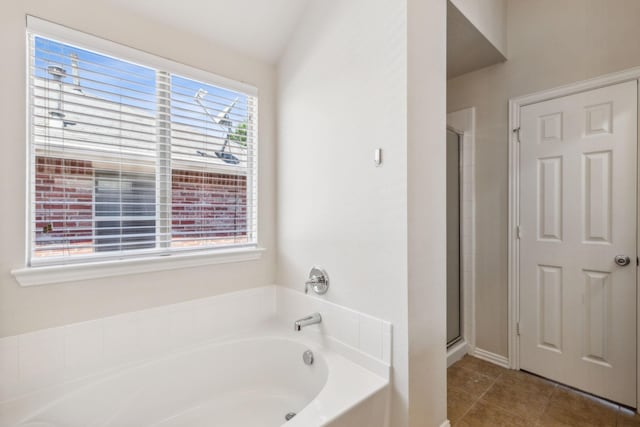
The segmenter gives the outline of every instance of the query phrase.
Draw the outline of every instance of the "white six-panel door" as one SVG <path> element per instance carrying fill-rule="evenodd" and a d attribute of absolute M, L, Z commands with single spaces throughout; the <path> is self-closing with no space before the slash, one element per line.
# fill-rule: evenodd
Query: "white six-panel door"
<path fill-rule="evenodd" d="M 636 407 L 636 281 L 637 81 L 632 81 L 521 107 L 520 121 L 520 368 L 629 406 Z M 621 267 L 614 261 L 617 255 L 629 256 L 631 263 Z"/>

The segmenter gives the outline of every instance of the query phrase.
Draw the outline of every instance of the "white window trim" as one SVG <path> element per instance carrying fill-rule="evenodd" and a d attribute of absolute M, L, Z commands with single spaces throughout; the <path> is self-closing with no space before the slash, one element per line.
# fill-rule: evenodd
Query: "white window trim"
<path fill-rule="evenodd" d="M 258 242 L 248 246 L 180 252 L 128 258 L 110 259 L 66 264 L 27 266 L 13 269 L 11 273 L 22 287 L 77 281 L 142 273 L 228 263 L 252 261 L 260 259 L 264 250 Z M 258 97 L 258 91 L 256 87 L 240 81 L 224 77 L 98 37 L 62 26 L 27 14 L 26 21 L 28 30 L 44 37 L 48 37 L 67 44 L 93 51 L 98 50 L 102 53 L 166 71 L 170 73 L 220 86 L 225 88 L 242 92 L 250 96 Z M 28 248 L 25 259 L 29 259 L 31 249 L 27 243 Z M 255 176 L 254 186 L 259 185 Z M 26 237 L 29 243 L 30 229 Z M 29 197 L 27 197 L 27 210 L 29 207 Z M 29 122 L 26 129 L 29 135 Z"/>
<path fill-rule="evenodd" d="M 139 258 L 133 258 L 73 264 L 21 268 L 10 271 L 21 286 L 25 287 L 59 283 L 143 273 L 171 270 L 210 265 L 251 261 L 260 259 L 265 249 L 250 247 L 196 252 Z"/>

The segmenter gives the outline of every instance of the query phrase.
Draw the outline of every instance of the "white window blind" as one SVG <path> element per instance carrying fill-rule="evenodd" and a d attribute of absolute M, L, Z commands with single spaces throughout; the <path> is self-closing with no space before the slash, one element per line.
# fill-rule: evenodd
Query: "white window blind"
<path fill-rule="evenodd" d="M 200 71 L 51 24 L 47 24 L 59 38 L 33 28 L 29 29 L 29 100 L 30 152 L 29 265 L 56 264 L 161 254 L 194 250 L 257 245 L 257 98 L 254 93 L 225 87 L 218 81 L 229 82 Z M 174 72 L 174 68 L 188 72 Z"/>

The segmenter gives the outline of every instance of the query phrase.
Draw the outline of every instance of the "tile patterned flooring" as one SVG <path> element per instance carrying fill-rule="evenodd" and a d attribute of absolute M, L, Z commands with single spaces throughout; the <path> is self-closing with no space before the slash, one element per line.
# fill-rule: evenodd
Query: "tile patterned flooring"
<path fill-rule="evenodd" d="M 629 410 L 568 388 L 527 373 L 506 369 L 467 355 L 448 369 L 448 417 L 453 427 L 517 427 L 521 426 L 544 427 L 640 427 L 640 417 Z"/>

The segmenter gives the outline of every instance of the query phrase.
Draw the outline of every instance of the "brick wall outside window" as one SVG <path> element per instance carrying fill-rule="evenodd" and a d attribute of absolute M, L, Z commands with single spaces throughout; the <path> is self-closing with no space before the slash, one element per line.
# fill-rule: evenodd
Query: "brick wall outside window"
<path fill-rule="evenodd" d="M 91 253 L 93 241 L 93 203 L 95 179 L 92 163 L 87 161 L 38 156 L 36 160 L 35 209 L 36 256 L 58 255 L 64 252 Z M 245 176 L 197 171 L 172 170 L 172 246 L 189 246 L 216 243 L 234 243 L 246 241 L 247 211 L 247 189 Z M 43 230 L 50 224 L 52 229 L 47 232 Z M 60 244 L 66 247 L 60 250 Z"/>
<path fill-rule="evenodd" d="M 215 239 L 235 242 L 246 240 L 246 231 L 238 232 L 235 230 L 245 230 L 247 223 L 247 210 L 246 206 L 247 189 L 245 176 L 236 175 L 208 173 L 197 171 L 173 170 L 172 175 L 172 239 Z"/>
<path fill-rule="evenodd" d="M 36 157 L 35 192 L 35 229 L 37 246 L 64 245 L 80 246 L 92 242 L 93 231 L 92 227 L 93 213 L 93 192 L 94 180 L 91 162 L 47 157 Z M 44 231 L 46 226 L 51 226 L 49 233 Z"/>

